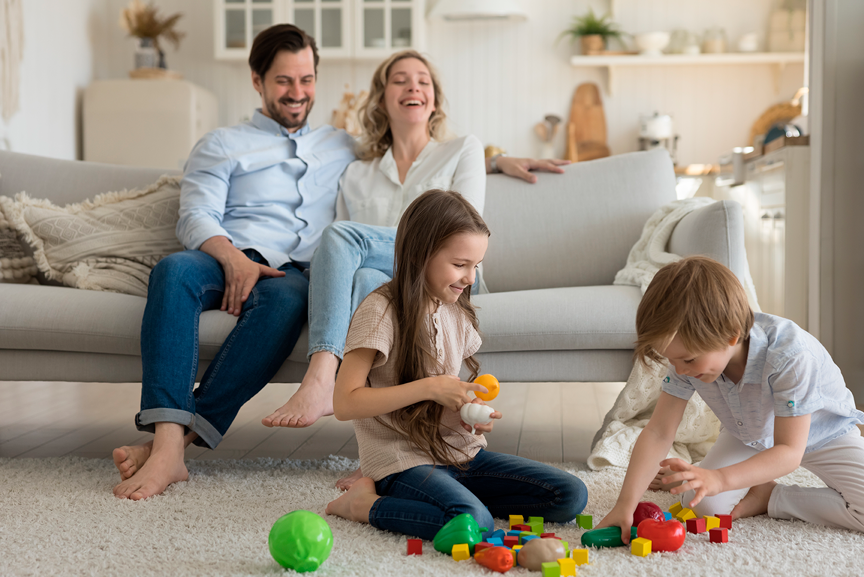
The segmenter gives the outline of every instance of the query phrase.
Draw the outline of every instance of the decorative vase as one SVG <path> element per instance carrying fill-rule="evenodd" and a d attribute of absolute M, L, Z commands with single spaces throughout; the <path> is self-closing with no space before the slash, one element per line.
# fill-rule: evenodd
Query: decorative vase
<path fill-rule="evenodd" d="M 154 43 L 152 38 L 139 38 L 135 53 L 135 68 L 158 68 L 160 61 L 159 51 L 155 48 Z"/>
<path fill-rule="evenodd" d="M 585 35 L 580 37 L 580 41 L 581 51 L 583 55 L 589 55 L 602 53 L 605 49 L 605 40 L 603 36 L 598 34 L 594 34 L 590 35 Z"/>

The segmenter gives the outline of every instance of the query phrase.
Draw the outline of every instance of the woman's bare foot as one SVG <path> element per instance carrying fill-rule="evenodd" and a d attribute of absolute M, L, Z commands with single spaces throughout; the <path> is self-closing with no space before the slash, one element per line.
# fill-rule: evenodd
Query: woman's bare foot
<path fill-rule="evenodd" d="M 327 505 L 325 513 L 329 515 L 333 515 L 357 522 L 368 523 L 369 512 L 377 499 L 379 498 L 375 490 L 375 483 L 371 478 L 362 477 L 353 483 L 350 489 L 341 496 Z"/>
<path fill-rule="evenodd" d="M 749 517 L 767 514 L 769 501 L 774 488 L 778 484 L 774 481 L 752 487 L 741 501 L 735 506 L 731 512 L 732 520 Z"/>
<path fill-rule="evenodd" d="M 673 488 L 679 486 L 683 482 L 676 482 L 667 484 L 662 483 L 662 478 L 673 473 L 668 467 L 662 467 L 649 485 L 649 490 L 660 491 L 668 491 Z"/>
<path fill-rule="evenodd" d="M 336 484 L 336 487 L 343 491 L 347 491 L 351 486 L 363 476 L 360 467 L 350 475 L 346 477 L 339 479 Z"/>
<path fill-rule="evenodd" d="M 181 450 L 178 457 L 154 453 L 138 471 L 128 479 L 114 487 L 114 495 L 120 498 L 135 500 L 140 500 L 163 493 L 171 484 L 188 480 L 188 471 L 183 460 L 183 454 Z"/>
<path fill-rule="evenodd" d="M 338 357 L 328 352 L 320 352 L 313 355 L 309 367 L 299 388 L 288 402 L 268 416 L 262 419 L 262 424 L 269 427 L 307 427 L 315 423 L 319 418 L 333 414 L 333 396 L 335 384 L 335 377 L 339 362 Z"/>
<path fill-rule="evenodd" d="M 151 441 L 141 445 L 125 446 L 114 449 L 112 454 L 114 463 L 121 475 L 121 479 L 125 480 L 130 478 L 140 469 L 150 456 L 152 448 L 153 442 Z"/>

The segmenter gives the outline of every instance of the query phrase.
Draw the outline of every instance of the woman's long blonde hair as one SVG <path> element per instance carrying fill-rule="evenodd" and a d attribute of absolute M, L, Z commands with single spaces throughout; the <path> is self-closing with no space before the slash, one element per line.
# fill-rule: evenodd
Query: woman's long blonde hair
<path fill-rule="evenodd" d="M 389 298 L 396 319 L 394 351 L 390 354 L 400 383 L 407 383 L 431 376 L 444 374 L 437 357 L 433 336 L 426 325 L 430 302 L 433 298 L 426 283 L 425 271 L 430 260 L 441 249 L 447 240 L 457 234 L 468 233 L 490 235 L 488 227 L 472 205 L 457 191 L 430 190 L 422 194 L 409 205 L 399 222 L 395 242 L 396 265 L 393 279 L 375 291 Z M 391 425 L 376 417 L 378 422 L 404 435 L 411 445 L 435 462 L 462 467 L 456 460 L 458 450 L 445 441 L 440 431 L 443 406 L 429 399 L 391 412 Z M 465 290 L 455 302 L 476 330 L 480 330 L 477 315 L 470 301 L 470 290 Z M 469 381 L 473 381 L 479 371 L 479 362 L 472 355 L 464 360 L 470 372 Z"/>
<path fill-rule="evenodd" d="M 398 61 L 409 58 L 417 59 L 424 64 L 429 71 L 433 86 L 435 108 L 428 121 L 427 128 L 430 138 L 440 141 L 447 138 L 446 117 L 444 110 L 445 100 L 437 72 L 425 57 L 413 50 L 406 50 L 392 55 L 380 64 L 374 73 L 368 96 L 358 111 L 359 119 L 362 131 L 358 142 L 357 155 L 360 160 L 371 160 L 382 157 L 393 143 L 390 121 L 384 105 L 383 99 L 392 66 Z"/>

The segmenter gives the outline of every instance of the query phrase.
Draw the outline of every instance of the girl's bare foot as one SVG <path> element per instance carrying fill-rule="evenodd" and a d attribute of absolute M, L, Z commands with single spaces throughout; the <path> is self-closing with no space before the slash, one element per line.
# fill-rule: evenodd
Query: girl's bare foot
<path fill-rule="evenodd" d="M 371 478 L 362 477 L 353 483 L 350 489 L 341 496 L 327 505 L 325 513 L 329 515 L 333 515 L 357 522 L 368 523 L 369 512 L 377 499 L 379 498 L 375 490 L 375 483 Z"/>
<path fill-rule="evenodd" d="M 121 475 L 122 480 L 130 479 L 143 465 L 149 457 L 151 452 L 153 443 L 151 441 L 141 445 L 125 446 L 114 449 L 112 454 L 114 463 Z"/>
<path fill-rule="evenodd" d="M 346 477 L 339 479 L 336 484 L 336 487 L 343 491 L 347 491 L 354 483 L 362 477 L 362 472 L 359 468 L 350 475 Z"/>
<path fill-rule="evenodd" d="M 668 467 L 662 467 L 649 485 L 649 490 L 660 491 L 667 491 L 682 484 L 681 482 L 676 482 L 668 484 L 662 483 L 662 478 L 673 473 Z"/>
<path fill-rule="evenodd" d="M 188 471 L 183 460 L 184 455 L 181 450 L 178 455 L 169 455 L 164 452 L 160 454 L 154 453 L 150 457 L 138 471 L 128 479 L 115 486 L 114 493 L 116 497 L 134 500 L 140 500 L 163 493 L 171 484 L 188 480 Z"/>
<path fill-rule="evenodd" d="M 731 512 L 732 520 L 749 517 L 767 514 L 769 501 L 774 488 L 778 484 L 774 481 L 752 487 L 741 501 L 735 506 Z"/>

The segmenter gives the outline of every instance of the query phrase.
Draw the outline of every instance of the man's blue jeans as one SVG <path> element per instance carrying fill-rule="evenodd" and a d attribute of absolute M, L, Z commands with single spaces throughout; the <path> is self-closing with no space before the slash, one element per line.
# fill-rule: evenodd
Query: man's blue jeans
<path fill-rule="evenodd" d="M 221 308 L 225 284 L 223 269 L 215 259 L 204 252 L 193 250 L 172 254 L 160 261 L 151 273 L 141 335 L 143 373 L 141 411 L 135 416 L 138 430 L 153 432 L 157 422 L 177 423 L 198 434 L 195 444 L 212 448 L 217 446 L 241 407 L 271 380 L 295 345 L 307 315 L 308 281 L 301 269 L 291 263 L 279 267 L 287 276 L 277 278 L 263 277 L 256 284 L 243 306 L 235 326 L 208 367 L 198 387 L 194 389 L 199 357 L 199 318 L 202 311 Z M 250 249 L 243 252 L 256 263 L 267 264 L 257 251 Z"/>
<path fill-rule="evenodd" d="M 481 527 L 494 530 L 493 518 L 506 518 L 510 515 L 539 516 L 550 522 L 563 523 L 573 520 L 587 505 L 587 489 L 579 478 L 551 466 L 516 456 L 481 450 L 463 472 L 454 467 L 423 465 L 390 475 L 376 482 L 376 490 L 380 497 L 373 505 L 369 514 L 369 523 L 377 528 L 431 540 L 445 523 L 459 514 L 470 513 Z"/>

